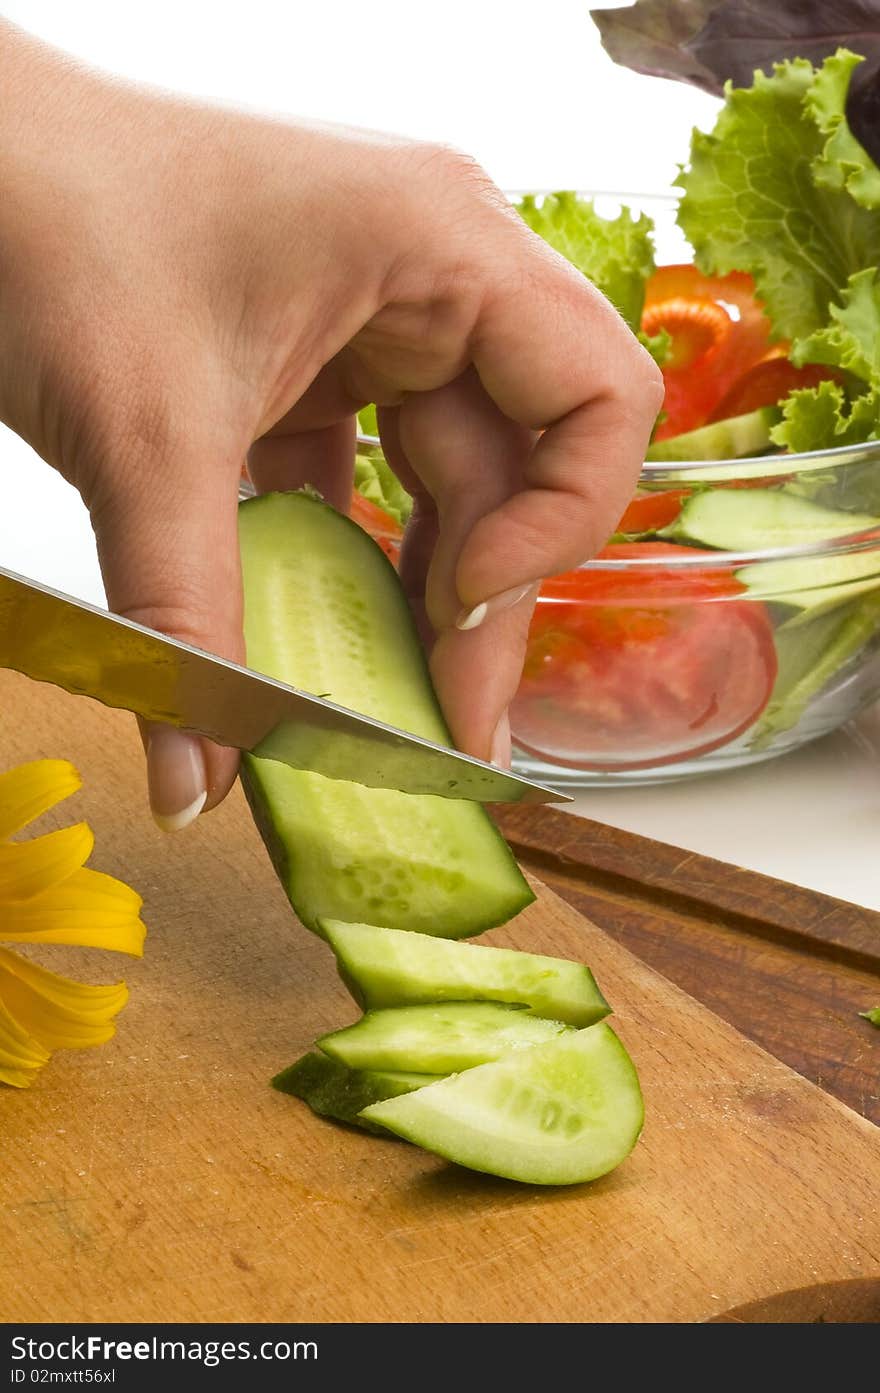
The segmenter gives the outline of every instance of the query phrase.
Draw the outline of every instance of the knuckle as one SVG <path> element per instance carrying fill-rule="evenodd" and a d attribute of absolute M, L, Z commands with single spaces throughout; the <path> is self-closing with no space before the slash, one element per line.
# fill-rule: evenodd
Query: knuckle
<path fill-rule="evenodd" d="M 665 395 L 665 383 L 660 368 L 645 348 L 636 342 L 636 360 L 632 375 L 637 383 L 642 397 L 646 404 L 653 406 L 655 414 L 661 409 Z"/>

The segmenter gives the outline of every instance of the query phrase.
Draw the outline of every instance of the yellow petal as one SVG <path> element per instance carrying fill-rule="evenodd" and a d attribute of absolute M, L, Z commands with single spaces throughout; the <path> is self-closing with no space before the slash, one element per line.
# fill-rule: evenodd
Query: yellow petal
<path fill-rule="evenodd" d="M 51 972 L 4 950 L 0 950 L 0 999 L 17 1024 L 45 1048 L 85 1048 L 103 1043 L 114 1034 L 113 1019 L 126 1003 L 129 994 L 124 983 L 107 986 L 94 986 L 80 983 Z"/>
<path fill-rule="evenodd" d="M 143 900 L 131 888 L 110 876 L 82 867 L 59 884 L 25 901 L 11 901 L 3 904 L 0 920 L 0 942 L 60 943 L 86 947 L 96 947 L 141 956 L 146 929 L 138 914 Z"/>
<path fill-rule="evenodd" d="M 7 843 L 0 845 L 0 906 L 6 900 L 25 900 L 50 888 L 66 879 L 83 865 L 90 855 L 94 844 L 93 834 L 86 823 L 80 823 L 21 843 Z"/>
<path fill-rule="evenodd" d="M 44 759 L 25 764 L 0 775 L 0 841 L 6 839 L 59 802 L 77 791 L 81 786 L 81 777 L 69 761 Z"/>
<path fill-rule="evenodd" d="M 31 1038 L 16 1022 L 0 1001 L 0 1082 L 19 1088 L 28 1087 L 37 1073 L 50 1058 L 50 1052 L 37 1041 Z"/>

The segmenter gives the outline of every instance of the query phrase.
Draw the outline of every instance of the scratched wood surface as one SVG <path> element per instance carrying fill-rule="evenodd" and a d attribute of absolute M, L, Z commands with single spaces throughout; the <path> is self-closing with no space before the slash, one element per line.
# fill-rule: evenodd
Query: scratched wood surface
<path fill-rule="evenodd" d="M 73 758 L 85 777 L 85 790 L 48 823 L 86 816 L 98 835 L 93 865 L 129 879 L 144 895 L 150 932 L 143 962 L 121 964 L 133 994 L 114 1041 L 98 1051 L 59 1054 L 29 1093 L 0 1093 L 0 1312 L 5 1320 L 703 1321 L 793 1289 L 841 1282 L 869 1284 L 880 1278 L 880 1134 L 868 1122 L 782 1064 L 636 958 L 550 892 L 491 941 L 587 959 L 616 1010 L 614 1023 L 637 1061 L 647 1101 L 647 1127 L 635 1152 L 615 1173 L 590 1186 L 548 1192 L 472 1175 L 403 1144 L 332 1126 L 266 1085 L 271 1074 L 306 1048 L 318 1033 L 355 1016 L 325 946 L 298 925 L 286 904 L 238 793 L 185 836 L 162 838 L 144 812 L 140 752 L 128 718 L 0 673 L 0 766 L 46 754 Z M 46 950 L 55 965 L 109 981 L 118 965 L 92 954 Z"/>

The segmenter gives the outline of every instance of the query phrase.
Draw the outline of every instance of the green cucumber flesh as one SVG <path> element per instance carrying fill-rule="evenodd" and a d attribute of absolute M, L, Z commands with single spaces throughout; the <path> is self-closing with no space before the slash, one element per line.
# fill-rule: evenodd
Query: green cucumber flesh
<path fill-rule="evenodd" d="M 310 1052 L 270 1080 L 274 1088 L 303 1100 L 317 1114 L 383 1134 L 387 1130 L 359 1116 L 362 1110 L 372 1104 L 410 1092 L 437 1081 L 443 1075 L 421 1074 L 399 1071 L 381 1071 L 353 1070 L 322 1053 Z"/>
<path fill-rule="evenodd" d="M 832 555 L 816 554 L 808 556 L 753 562 L 737 570 L 737 580 L 746 585 L 753 598 L 773 600 L 804 611 L 801 621 L 808 621 L 816 610 L 834 608 L 880 587 L 880 545 L 871 548 Z"/>
<path fill-rule="evenodd" d="M 380 1125 L 431 1152 L 469 1168 L 523 1182 L 546 1185 L 574 1184 L 592 1180 L 610 1171 L 626 1158 L 636 1143 L 643 1124 L 643 1104 L 636 1071 L 622 1043 L 607 1025 L 600 1023 L 449 1078 L 408 1095 L 370 1105 L 362 1119 Z"/>
<path fill-rule="evenodd" d="M 322 919 L 319 926 L 335 952 L 340 973 L 358 1003 L 365 1009 L 380 1009 L 399 1005 L 472 1000 L 519 1003 L 534 1013 L 580 1027 L 595 1023 L 611 1011 L 588 967 L 572 961 L 490 946 L 454 942 L 401 930 Z"/>
<path fill-rule="evenodd" d="M 647 448 L 646 459 L 650 462 L 668 462 L 711 461 L 755 455 L 772 447 L 771 431 L 781 418 L 781 411 L 775 407 L 763 407 L 742 415 L 711 423 L 688 432 L 654 442 Z"/>
<path fill-rule="evenodd" d="M 397 1070 L 446 1074 L 492 1061 L 511 1051 L 519 1052 L 572 1030 L 560 1021 L 551 1021 L 502 1003 L 472 1001 L 398 1007 L 368 1012 L 357 1023 L 319 1038 L 317 1048 L 352 1069 Z"/>
<path fill-rule="evenodd" d="M 869 515 L 826 508 L 807 499 L 780 490 L 758 489 L 727 490 L 719 489 L 695 493 L 685 501 L 678 517 L 661 535 L 674 541 L 689 542 L 724 551 L 745 552 L 799 546 L 846 537 L 880 525 L 880 520 Z"/>
<path fill-rule="evenodd" d="M 325 777 L 250 755 L 243 759 L 242 781 L 258 825 L 288 897 L 304 924 L 316 930 L 319 916 L 371 923 L 460 938 L 507 921 L 534 898 L 507 846 L 480 805 L 467 801 L 408 794 Z M 249 666 L 271 676 L 432 740 L 450 743 L 403 590 L 393 568 L 376 543 L 360 527 L 310 495 L 297 493 L 267 495 L 241 504 L 239 518 L 245 603 L 245 633 Z"/>
<path fill-rule="evenodd" d="M 727 551 L 761 551 L 828 542 L 880 526 L 880 521 L 871 515 L 828 508 L 784 490 L 748 489 L 703 491 L 687 499 L 678 518 L 661 535 L 672 539 Z M 842 603 L 880 584 L 880 546 L 876 548 L 833 555 L 818 554 L 757 561 L 738 569 L 737 577 L 755 598 L 770 599 L 805 610 Z"/>

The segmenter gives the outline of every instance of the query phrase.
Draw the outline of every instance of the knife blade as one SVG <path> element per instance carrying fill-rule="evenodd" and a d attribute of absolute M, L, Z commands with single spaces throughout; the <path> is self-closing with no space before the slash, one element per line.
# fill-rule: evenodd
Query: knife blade
<path fill-rule="evenodd" d="M 168 723 L 225 745 L 330 777 L 376 787 L 485 802 L 564 802 L 572 800 L 555 790 L 348 709 L 329 700 L 291 687 L 0 567 L 0 666 L 134 713 L 148 721 Z"/>

